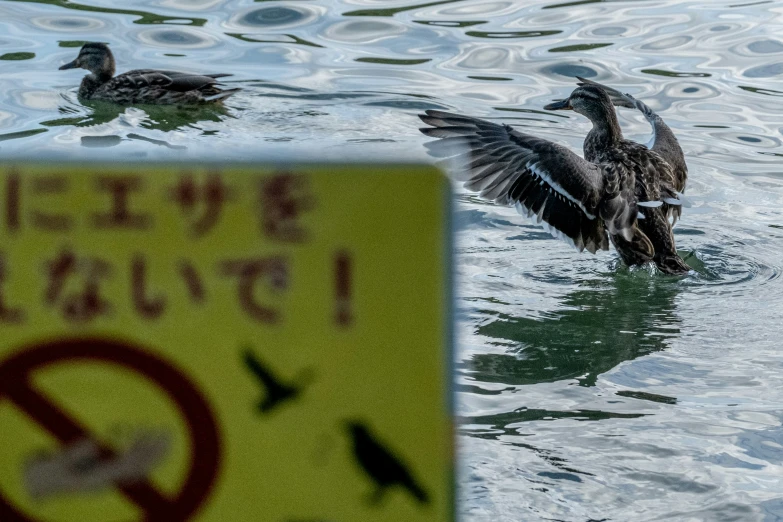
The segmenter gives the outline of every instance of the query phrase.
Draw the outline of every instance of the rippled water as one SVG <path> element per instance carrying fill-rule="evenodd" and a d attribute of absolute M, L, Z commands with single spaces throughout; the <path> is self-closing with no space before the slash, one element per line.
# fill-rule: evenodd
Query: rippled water
<path fill-rule="evenodd" d="M 320 158 L 363 156 L 426 159 L 415 113 L 439 107 L 505 122 L 578 149 L 590 125 L 581 116 L 542 111 L 547 102 L 568 95 L 577 73 L 632 93 L 661 113 L 678 135 L 691 169 L 687 193 L 692 204 L 675 230 L 679 249 L 696 272 L 678 279 L 620 266 L 615 252 L 581 256 L 514 213 L 459 193 L 457 211 L 458 335 L 457 374 L 460 463 L 459 511 L 464 521 L 586 520 L 783 520 L 783 354 L 780 347 L 783 300 L 783 170 L 781 166 L 783 121 L 783 8 L 778 1 L 447 0 L 426 2 L 366 0 L 295 1 L 145 0 L 121 8 L 114 1 L 0 1 L 0 155 L 121 156 L 133 158 L 256 157 L 294 152 Z M 79 104 L 74 93 L 83 71 L 56 71 L 85 40 L 110 42 L 122 70 L 145 67 L 235 73 L 229 82 L 244 89 L 221 110 L 124 109 Z M 620 118 L 627 135 L 646 142 L 650 130 L 640 115 L 624 109 Z"/>

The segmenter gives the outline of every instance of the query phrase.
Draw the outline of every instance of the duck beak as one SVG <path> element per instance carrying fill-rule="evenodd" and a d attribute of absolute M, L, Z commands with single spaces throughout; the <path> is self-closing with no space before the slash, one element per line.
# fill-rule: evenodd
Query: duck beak
<path fill-rule="evenodd" d="M 58 69 L 61 70 L 65 70 L 69 69 L 78 68 L 77 61 L 78 60 L 73 60 L 73 61 L 63 65 Z"/>
<path fill-rule="evenodd" d="M 570 104 L 570 99 L 565 99 L 567 100 L 563 100 L 549 104 L 544 107 L 545 110 L 573 110 Z"/>

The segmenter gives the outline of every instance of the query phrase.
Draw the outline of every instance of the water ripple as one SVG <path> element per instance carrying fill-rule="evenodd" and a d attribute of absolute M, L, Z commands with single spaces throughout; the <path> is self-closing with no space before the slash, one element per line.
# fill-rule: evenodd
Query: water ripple
<path fill-rule="evenodd" d="M 184 27 L 158 28 L 139 31 L 136 36 L 142 43 L 158 47 L 163 47 L 181 49 L 201 49 L 216 46 L 219 40 L 206 32 Z"/>
<path fill-rule="evenodd" d="M 234 15 L 225 27 L 232 28 L 238 28 L 243 30 L 256 28 L 267 29 L 277 29 L 297 27 L 312 23 L 320 16 L 324 16 L 325 10 L 310 6 L 304 6 L 294 5 L 292 6 L 281 6 L 254 8 L 240 12 Z"/>
<path fill-rule="evenodd" d="M 389 21 L 369 21 L 361 20 L 355 21 L 351 20 L 337 23 L 329 27 L 324 33 L 325 37 L 339 42 L 357 44 L 362 44 L 375 43 L 379 41 L 404 34 L 407 28 L 402 24 Z"/>
<path fill-rule="evenodd" d="M 96 32 L 103 29 L 107 25 L 105 21 L 97 18 L 64 16 L 46 16 L 42 17 L 35 17 L 30 19 L 30 23 L 39 28 L 47 31 L 60 32 L 77 32 L 81 33 L 90 32 Z"/>

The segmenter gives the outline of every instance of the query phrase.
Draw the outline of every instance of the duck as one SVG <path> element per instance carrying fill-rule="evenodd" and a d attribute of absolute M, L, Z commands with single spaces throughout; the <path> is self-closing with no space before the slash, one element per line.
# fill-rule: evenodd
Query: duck
<path fill-rule="evenodd" d="M 216 80 L 231 74 L 197 74 L 173 71 L 146 69 L 134 70 L 115 76 L 115 59 L 107 44 L 96 42 L 88 42 L 83 45 L 76 59 L 59 67 L 59 70 L 82 68 L 90 72 L 81 82 L 78 92 L 79 99 L 109 102 L 125 106 L 137 104 L 176 105 L 191 105 L 218 104 L 242 89 L 223 89 Z"/>
<path fill-rule="evenodd" d="M 652 135 L 646 146 L 661 156 L 672 168 L 674 172 L 674 187 L 680 196 L 685 192 L 688 170 L 683 151 L 674 133 L 661 117 L 642 101 L 638 100 L 628 93 L 623 93 L 613 88 L 588 79 L 577 76 L 579 86 L 586 85 L 593 85 L 603 89 L 609 96 L 614 106 L 635 109 L 641 112 L 652 128 Z M 673 226 L 681 215 L 683 204 L 672 206 L 669 210 L 673 219 L 672 224 Z"/>
<path fill-rule="evenodd" d="M 592 127 L 584 141 L 584 158 L 561 145 L 514 129 L 508 125 L 439 110 L 428 110 L 418 116 L 428 126 L 420 129 L 423 134 L 440 139 L 424 144 L 430 154 L 444 159 L 458 171 L 457 177 L 468 190 L 478 193 L 481 198 L 503 205 L 512 205 L 524 216 L 533 219 L 554 236 L 564 240 L 580 251 L 608 250 L 610 241 L 626 265 L 637 266 L 652 263 L 664 274 L 682 275 L 691 270 L 677 252 L 672 231 L 673 222 L 681 213 L 680 195 L 688 172 L 679 170 L 652 148 L 624 139 L 613 104 L 638 107 L 617 91 L 607 91 L 601 84 L 581 80 L 567 99 L 545 105 L 544 110 L 572 110 L 591 120 Z M 670 130 L 659 134 L 661 140 L 675 137 Z M 661 150 L 672 144 L 661 141 Z M 672 153 L 682 149 L 666 149 Z"/>

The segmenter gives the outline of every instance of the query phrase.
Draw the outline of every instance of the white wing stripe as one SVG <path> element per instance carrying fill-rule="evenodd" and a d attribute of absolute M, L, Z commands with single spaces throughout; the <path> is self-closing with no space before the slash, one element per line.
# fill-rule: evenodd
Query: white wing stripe
<path fill-rule="evenodd" d="M 551 178 L 548 173 L 538 168 L 538 163 L 533 163 L 532 165 L 528 164 L 527 168 L 542 180 L 542 184 L 545 182 L 554 190 L 578 206 L 591 221 L 597 217 L 588 211 L 580 201 L 576 199 L 570 194 L 560 185 Z"/>

